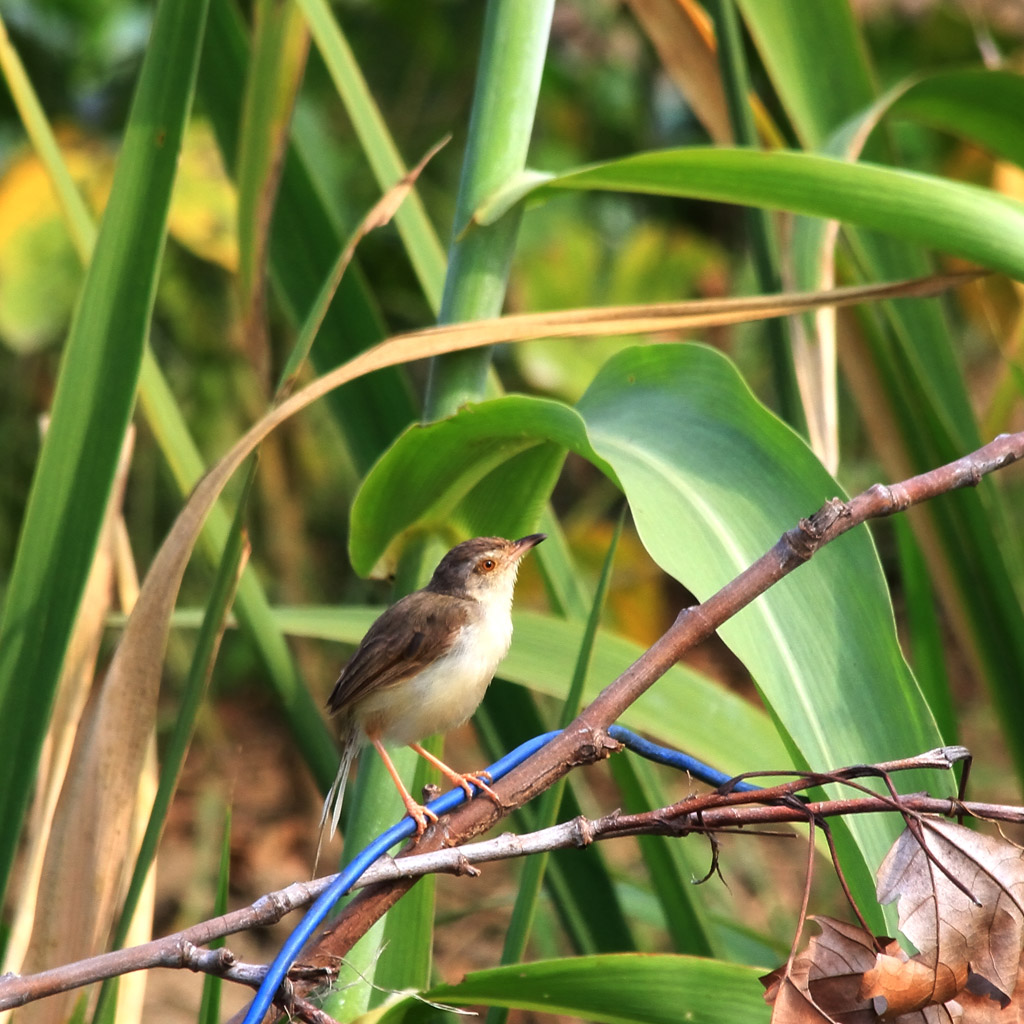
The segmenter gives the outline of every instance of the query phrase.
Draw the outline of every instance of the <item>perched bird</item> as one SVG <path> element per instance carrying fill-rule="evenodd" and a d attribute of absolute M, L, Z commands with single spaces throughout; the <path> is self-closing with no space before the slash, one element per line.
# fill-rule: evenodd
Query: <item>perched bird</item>
<path fill-rule="evenodd" d="M 325 802 L 320 831 L 329 818 L 331 836 L 336 831 L 349 769 L 358 750 L 367 739 L 381 756 L 420 835 L 435 815 L 412 798 L 399 776 L 383 744 L 408 745 L 472 797 L 471 782 L 497 802 L 498 798 L 486 784 L 486 772 L 460 774 L 426 751 L 418 741 L 433 733 L 449 731 L 466 721 L 479 705 L 500 661 L 508 652 L 512 634 L 511 607 L 520 558 L 546 537 L 535 533 L 515 541 L 492 537 L 473 538 L 457 545 L 444 556 L 426 587 L 399 600 L 376 620 L 341 673 L 327 702 L 329 711 L 342 717 L 343 754 L 337 776 Z"/>

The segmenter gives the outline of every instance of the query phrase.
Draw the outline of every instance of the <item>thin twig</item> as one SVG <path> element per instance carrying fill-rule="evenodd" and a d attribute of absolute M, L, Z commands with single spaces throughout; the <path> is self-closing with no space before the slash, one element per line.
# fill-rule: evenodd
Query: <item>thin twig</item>
<path fill-rule="evenodd" d="M 1024 432 L 1002 435 L 976 451 L 953 462 L 892 485 L 876 484 L 847 502 L 834 497 L 809 518 L 785 533 L 771 550 L 705 602 L 681 611 L 668 631 L 587 706 L 560 736 L 511 772 L 494 787 L 503 804 L 501 811 L 491 802 L 473 800 L 424 835 L 417 846 L 417 853 L 464 843 L 491 828 L 500 817 L 523 805 L 579 764 L 607 756 L 603 731 L 611 724 L 690 649 L 710 637 L 725 622 L 839 536 L 870 519 L 888 516 L 955 489 L 976 485 L 984 475 L 1024 458 Z M 368 889 L 349 904 L 318 946 L 313 961 L 345 955 L 360 936 L 404 895 L 414 882 L 402 880 Z"/>
<path fill-rule="evenodd" d="M 876 771 L 883 766 L 856 766 L 830 773 L 811 773 L 756 793 L 713 792 L 694 795 L 674 805 L 629 815 L 616 812 L 595 819 L 579 818 L 526 835 L 505 834 L 482 842 L 394 859 L 382 858 L 365 873 L 358 886 L 373 886 L 435 873 L 476 874 L 476 865 L 560 849 L 585 847 L 592 842 L 638 835 L 708 835 L 788 823 L 804 823 L 842 815 L 899 811 L 905 815 L 940 815 L 949 817 L 964 813 L 983 819 L 1024 822 L 1024 808 L 937 798 L 922 794 L 899 796 L 868 794 L 852 799 L 837 799 L 801 804 L 791 799 L 796 791 L 820 786 L 824 781 L 860 787 L 855 780 L 869 767 Z M 13 1008 L 43 997 L 130 972 L 154 967 L 181 968 L 212 974 L 255 988 L 266 973 L 266 967 L 239 962 L 229 949 L 207 950 L 198 947 L 211 939 L 278 922 L 286 913 L 310 904 L 336 876 L 329 876 L 307 883 L 298 883 L 261 898 L 250 906 L 158 940 L 32 975 L 0 977 L 0 1009 Z M 890 770 L 927 767 L 949 768 L 945 749 L 885 766 Z M 325 966 L 304 965 L 296 969 L 293 979 L 318 983 L 337 970 L 337 961 Z"/>
<path fill-rule="evenodd" d="M 347 908 L 310 959 L 312 968 L 334 966 L 356 940 L 425 872 L 465 873 L 471 864 L 626 835 L 712 833 L 728 829 L 805 821 L 838 815 L 899 811 L 904 814 L 973 815 L 980 818 L 1024 823 L 1024 808 L 918 796 L 898 797 L 873 795 L 797 805 L 791 797 L 802 786 L 829 781 L 851 783 L 859 775 L 926 766 L 921 760 L 851 768 L 844 780 L 839 773 L 819 773 L 756 793 L 714 793 L 662 809 L 631 815 L 612 814 L 594 821 L 578 820 L 525 837 L 503 836 L 487 843 L 463 845 L 492 826 L 499 817 L 524 804 L 576 766 L 604 758 L 619 746 L 604 731 L 689 649 L 707 638 L 729 618 L 840 535 L 871 518 L 887 516 L 954 489 L 977 484 L 983 476 L 1024 457 L 1024 432 L 1000 437 L 970 455 L 892 486 L 876 485 L 847 502 L 832 498 L 816 514 L 785 533 L 770 551 L 704 603 L 682 611 L 668 631 L 589 705 L 566 730 L 497 784 L 502 810 L 487 801 L 471 801 L 426 833 L 413 854 L 377 862 L 358 883 L 366 889 Z M 312 902 L 331 879 L 295 884 L 240 911 L 132 949 L 110 953 L 28 977 L 0 977 L 0 1010 L 106 978 L 155 965 L 210 969 L 252 985 L 249 965 L 228 964 L 229 952 L 209 961 L 194 954 L 194 947 L 218 937 L 280 919 L 286 912 Z M 957 758 L 946 747 L 921 756 L 941 768 Z"/>

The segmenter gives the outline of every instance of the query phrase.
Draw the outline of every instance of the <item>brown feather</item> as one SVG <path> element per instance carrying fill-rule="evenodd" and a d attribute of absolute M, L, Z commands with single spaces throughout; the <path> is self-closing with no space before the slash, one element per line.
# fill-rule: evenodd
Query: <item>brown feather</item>
<path fill-rule="evenodd" d="M 463 598 L 419 591 L 401 599 L 378 618 L 342 671 L 326 704 L 331 714 L 342 712 L 370 693 L 382 688 L 393 686 L 416 676 L 420 671 L 450 650 L 470 615 L 475 602 Z"/>

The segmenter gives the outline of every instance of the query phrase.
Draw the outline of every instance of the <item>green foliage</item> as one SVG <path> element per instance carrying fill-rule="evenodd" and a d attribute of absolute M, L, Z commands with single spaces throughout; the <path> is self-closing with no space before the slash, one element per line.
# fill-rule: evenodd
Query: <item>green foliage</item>
<path fill-rule="evenodd" d="M 194 86 L 206 3 L 164 4 L 154 30 L 156 41 L 143 68 L 111 196 L 66 344 L 53 403 L 51 424 L 42 450 L 26 512 L 0 624 L 0 734 L 7 752 L 0 777 L 0 802 L 5 820 L 19 824 L 26 811 L 46 728 L 133 404 L 154 299 L 174 171 Z M 5 887 L 17 843 L 17 828 L 5 829 L 0 854 L 0 891 Z"/>
<path fill-rule="evenodd" d="M 22 833 L 61 676 L 88 610 L 81 605 L 136 394 L 144 430 L 128 494 L 129 533 L 144 564 L 207 464 L 277 400 L 269 398 L 352 226 L 422 149 L 453 128 L 456 141 L 427 169 L 394 225 L 363 241 L 313 343 L 305 376 L 337 367 L 403 326 L 488 317 L 502 308 L 649 302 L 743 290 L 754 277 L 747 255 L 734 258 L 737 224 L 725 203 L 796 216 L 790 231 L 761 228 L 759 256 L 811 289 L 835 277 L 851 283 L 913 277 L 952 257 L 1024 281 L 1024 202 L 998 189 L 995 159 L 1024 163 L 1024 77 L 978 66 L 938 71 L 940 53 L 900 81 L 847 3 L 737 2 L 748 37 L 728 80 L 753 82 L 791 148 L 707 147 L 700 129 L 659 129 L 656 115 L 630 116 L 657 79 L 629 16 L 572 9 L 591 35 L 574 49 L 545 0 L 490 0 L 478 47 L 451 48 L 454 26 L 399 5 L 259 4 L 250 27 L 230 1 L 182 3 L 162 0 L 137 80 L 98 236 L 53 122 L 62 103 L 43 111 L 11 48 L 0 38 L 0 63 L 43 173 L 54 183 L 70 240 L 53 237 L 53 207 L 34 226 L 52 251 L 78 252 L 86 271 L 49 278 L 46 309 L 0 304 L 3 363 L 21 381 L 19 401 L 0 413 L 7 436 L 23 436 L 53 386 L 52 421 L 17 519 L 0 523 L 0 538 L 17 534 L 0 625 L 1 881 L 6 886 Z M 1020 400 L 1020 297 L 997 278 L 952 301 L 916 298 L 861 310 L 844 321 L 839 360 L 778 352 L 782 332 L 714 327 L 692 344 L 530 339 L 510 353 L 486 349 L 436 358 L 430 367 L 393 367 L 354 379 L 266 440 L 254 483 L 212 507 L 200 546 L 207 564 L 223 567 L 212 588 L 201 564 L 186 577 L 185 596 L 207 608 L 187 691 L 163 695 L 178 728 L 162 759 L 165 774 L 150 839 L 159 834 L 231 585 L 244 511 L 250 511 L 254 563 L 238 579 L 239 677 L 219 667 L 219 687 L 243 690 L 258 675 L 321 789 L 335 768 L 329 729 L 315 708 L 337 664 L 310 641 L 355 644 L 379 610 L 353 575 L 398 571 L 401 586 L 415 586 L 443 549 L 468 534 L 549 532 L 521 581 L 514 646 L 479 718 L 481 745 L 500 749 L 560 719 L 581 644 L 594 646 L 579 692 L 590 701 L 671 622 L 685 591 L 704 600 L 829 498 L 878 478 L 894 480 L 966 453 L 986 428 L 1010 429 Z M 851 532 L 730 621 L 719 633 L 730 654 L 671 669 L 622 720 L 729 771 L 834 766 L 907 756 L 951 740 L 962 702 L 992 700 L 991 719 L 1024 778 L 1024 742 L 1014 724 L 1024 657 L 1022 484 L 1010 476 L 945 499 L 898 529 Z M 385 999 L 366 983 L 419 991 L 434 1001 L 576 1015 L 602 1021 L 748 1020 L 766 1015 L 751 961 L 788 940 L 799 896 L 762 885 L 756 925 L 690 883 L 696 857 L 687 841 L 647 837 L 630 854 L 562 852 L 536 873 L 518 918 L 530 962 L 475 972 L 456 985 L 432 984 L 431 949 L 447 901 L 426 884 L 360 942 L 329 1012 L 348 1021 Z M 205 183 L 234 181 L 239 207 L 226 249 L 185 242 L 216 230 L 197 216 L 185 232 L 169 212 L 195 85 L 221 154 Z M 807 423 L 830 389 L 844 421 L 828 425 L 842 467 L 831 475 L 807 442 L 777 417 L 764 382 L 788 379 L 790 363 L 818 380 L 801 391 Z M 882 927 L 870 880 L 896 825 L 879 817 L 836 828 L 842 864 L 865 913 Z M 347 854 L 391 822 L 398 804 L 380 765 L 364 763 L 346 813 Z M 523 808 L 516 827 L 616 806 L 611 780 L 578 771 L 546 810 Z M 621 758 L 612 776 L 629 811 L 679 800 L 679 780 Z M 621 498 L 631 515 L 615 560 L 605 625 L 590 636 L 585 621 Z M 377 47 L 390 31 L 400 52 L 409 34 L 422 41 L 422 63 L 384 83 Z M 157 723 L 156 703 L 123 745 L 139 759 Z M 59 365 L 37 350 L 74 308 Z M 381 1011 L 389 1020 L 436 1012 L 405 996 Z M 922 142 L 905 161 L 898 145 L 908 124 Z M 412 88 L 417 72 L 433 77 L 429 105 Z M 39 914 L 57 914 L 61 893 L 41 893 Z M 471 121 L 466 80 L 480 63 Z M 104 942 L 121 908 L 96 926 Z M 32 375 L 48 380 L 33 408 Z M 199 613 L 180 613 L 177 626 L 196 627 Z M 226 846 L 218 899 L 226 899 Z"/>

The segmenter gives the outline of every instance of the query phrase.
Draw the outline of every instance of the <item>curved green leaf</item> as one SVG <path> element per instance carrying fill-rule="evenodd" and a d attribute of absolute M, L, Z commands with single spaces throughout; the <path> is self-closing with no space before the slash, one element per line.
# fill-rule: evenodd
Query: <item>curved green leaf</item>
<path fill-rule="evenodd" d="M 452 417 L 433 424 L 410 427 L 382 457 L 362 484 L 351 512 L 350 556 L 357 571 L 367 575 L 387 553 L 390 545 L 408 529 L 435 530 L 458 541 L 459 516 L 479 524 L 483 533 L 509 535 L 533 527 L 546 501 L 567 447 L 601 462 L 588 447 L 581 419 L 571 408 L 555 401 L 519 396 L 509 396 L 469 406 Z M 510 504 L 508 496 L 516 494 L 516 502 Z"/>
<path fill-rule="evenodd" d="M 992 152 L 1024 166 L 1024 126 L 1020 116 L 1024 106 L 1024 76 L 1011 71 L 980 68 L 966 68 L 929 75 L 912 85 L 893 103 L 891 116 L 914 119 L 955 135 L 971 139 Z"/>
<path fill-rule="evenodd" d="M 973 261 L 1024 280 L 1024 204 L 987 190 L 930 175 L 865 163 L 853 163 L 829 157 L 789 151 L 767 152 L 731 148 L 689 148 L 643 153 L 557 175 L 527 193 L 530 198 L 549 199 L 561 189 L 604 190 L 679 196 L 777 209 L 853 223 Z M 490 223 L 509 207 L 505 196 L 498 196 L 477 214 L 481 223 Z M 508 198 L 522 198 L 521 189 Z"/>
<path fill-rule="evenodd" d="M 768 1021 L 770 1015 L 758 978 L 762 970 L 680 955 L 612 954 L 528 963 L 471 973 L 459 984 L 438 986 L 423 994 L 427 999 L 448 1004 L 500 1006 L 553 1014 L 564 1014 L 609 1024 L 647 1024 L 735 1024 L 739 1021 Z M 397 1024 L 411 1014 L 415 1017 L 423 1005 L 408 998 L 386 1012 L 380 1024 Z"/>
<path fill-rule="evenodd" d="M 700 346 L 661 345 L 630 349 L 609 360 L 579 404 L 593 448 L 612 465 L 627 495 L 641 538 L 656 561 L 701 600 L 718 590 L 772 546 L 781 534 L 839 490 L 801 440 L 759 404 L 726 358 Z M 800 759 L 815 769 L 887 759 L 929 749 L 941 743 L 933 718 L 900 652 L 884 577 L 869 533 L 859 529 L 830 545 L 720 628 L 719 634 L 744 663 Z M 852 824 L 871 869 L 878 865 L 893 835 L 888 823 Z"/>

